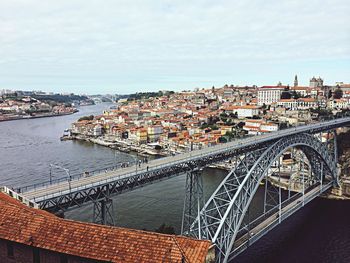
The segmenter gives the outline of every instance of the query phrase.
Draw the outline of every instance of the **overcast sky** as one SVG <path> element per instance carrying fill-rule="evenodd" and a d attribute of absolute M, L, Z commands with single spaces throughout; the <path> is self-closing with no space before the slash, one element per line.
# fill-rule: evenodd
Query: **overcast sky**
<path fill-rule="evenodd" d="M 305 86 L 313 75 L 323 77 L 328 85 L 337 81 L 350 82 L 350 0 L 296 0 L 292 1 L 274 0 L 244 0 L 236 1 L 204 0 L 200 1 L 112 0 L 0 0 L 0 88 L 83 93 L 117 93 L 122 94 L 140 91 L 154 91 L 166 89 L 181 90 L 199 87 L 223 86 L 224 84 L 245 85 L 275 85 L 279 80 L 284 84 L 293 84 L 294 74 L 298 74 L 300 84 Z"/>

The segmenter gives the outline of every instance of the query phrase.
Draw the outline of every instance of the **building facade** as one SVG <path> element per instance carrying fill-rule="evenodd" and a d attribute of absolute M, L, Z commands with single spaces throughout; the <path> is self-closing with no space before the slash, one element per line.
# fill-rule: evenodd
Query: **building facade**
<path fill-rule="evenodd" d="M 257 93 L 258 105 L 258 106 L 267 105 L 271 105 L 271 104 L 279 101 L 281 97 L 282 92 L 288 87 L 284 86 L 264 86 L 260 88 L 259 88 Z"/>
<path fill-rule="evenodd" d="M 308 85 L 312 88 L 321 87 L 323 87 L 323 79 L 319 77 L 320 78 L 316 78 L 314 77 L 310 79 L 310 84 Z"/>

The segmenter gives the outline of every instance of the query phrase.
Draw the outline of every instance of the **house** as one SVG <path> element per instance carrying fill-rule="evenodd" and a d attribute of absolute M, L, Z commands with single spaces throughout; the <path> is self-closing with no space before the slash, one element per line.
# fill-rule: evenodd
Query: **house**
<path fill-rule="evenodd" d="M 147 128 L 148 140 L 150 142 L 155 142 L 159 141 L 160 136 L 163 132 L 163 127 L 160 125 L 152 125 L 154 126 L 150 126 Z"/>
<path fill-rule="evenodd" d="M 138 130 L 137 128 L 136 135 L 137 141 L 140 145 L 141 144 L 147 143 L 147 139 L 148 135 L 147 130 L 146 128 L 139 128 Z"/>
<path fill-rule="evenodd" d="M 98 124 L 94 126 L 93 131 L 93 135 L 96 136 L 101 136 L 102 134 L 102 126 Z"/>
<path fill-rule="evenodd" d="M 256 135 L 270 132 L 277 131 L 278 129 L 278 125 L 274 123 L 268 123 L 263 120 L 246 120 L 245 123 L 244 127 L 243 125 L 243 130 L 247 131 L 249 135 Z"/>
<path fill-rule="evenodd" d="M 244 118 L 248 117 L 251 118 L 251 117 L 259 115 L 261 107 L 257 106 L 247 105 L 243 106 L 231 106 L 224 109 L 226 113 L 230 113 L 237 114 L 238 118 Z"/>

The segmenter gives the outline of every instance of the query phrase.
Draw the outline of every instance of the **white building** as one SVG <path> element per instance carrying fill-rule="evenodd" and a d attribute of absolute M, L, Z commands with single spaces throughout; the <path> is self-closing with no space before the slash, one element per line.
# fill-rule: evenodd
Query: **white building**
<path fill-rule="evenodd" d="M 257 94 L 258 105 L 261 106 L 265 104 L 266 105 L 270 105 L 275 102 L 277 102 L 280 100 L 282 92 L 283 92 L 285 88 L 288 88 L 285 86 L 264 86 L 260 88 L 259 87 Z"/>
<path fill-rule="evenodd" d="M 243 125 L 243 130 L 247 131 L 249 135 L 256 135 L 270 132 L 277 131 L 278 129 L 278 125 L 274 123 L 267 123 L 263 120 L 247 120 L 245 123 L 244 127 Z"/>
<path fill-rule="evenodd" d="M 163 132 L 163 127 L 160 125 L 152 125 L 154 126 L 150 126 L 147 128 L 148 138 L 150 142 L 155 142 L 159 140 L 161 135 Z"/>
<path fill-rule="evenodd" d="M 308 95 L 310 95 L 311 91 L 312 90 L 308 87 L 296 86 L 297 87 L 292 87 L 291 86 L 290 91 L 294 92 L 294 91 L 301 96 L 305 96 L 304 97 Z"/>
<path fill-rule="evenodd" d="M 298 99 L 280 99 L 277 103 L 277 105 L 287 109 L 293 110 L 297 110 L 315 108 L 319 106 L 318 101 L 313 98 L 300 98 Z"/>
<path fill-rule="evenodd" d="M 228 113 L 232 113 L 237 114 L 238 118 L 243 118 L 256 116 L 260 114 L 260 109 L 261 107 L 249 105 L 244 105 L 246 106 L 232 106 L 225 109 L 225 112 Z"/>
<path fill-rule="evenodd" d="M 338 99 L 330 100 L 329 99 L 328 104 L 327 106 L 332 109 L 345 109 L 349 108 L 350 104 L 349 106 L 349 98 L 341 98 L 343 99 Z"/>
<path fill-rule="evenodd" d="M 96 125 L 93 129 L 93 135 L 96 136 L 101 136 L 102 134 L 102 126 L 98 124 L 99 125 Z"/>

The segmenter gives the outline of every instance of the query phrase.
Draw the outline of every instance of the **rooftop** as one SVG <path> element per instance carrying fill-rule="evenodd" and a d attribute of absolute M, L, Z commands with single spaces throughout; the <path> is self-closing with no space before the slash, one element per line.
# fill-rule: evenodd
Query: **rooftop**
<path fill-rule="evenodd" d="M 211 242 L 202 240 L 197 240 L 181 236 L 160 234 L 151 232 L 115 227 L 104 226 L 90 223 L 86 223 L 63 219 L 57 217 L 45 211 L 28 207 L 4 193 L 0 193 L 0 238 L 4 240 L 9 240 L 14 242 L 70 255 L 97 260 L 112 262 L 180 262 L 205 262 L 206 257 L 211 246 Z"/>

